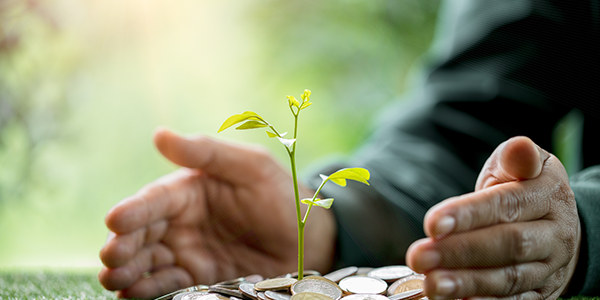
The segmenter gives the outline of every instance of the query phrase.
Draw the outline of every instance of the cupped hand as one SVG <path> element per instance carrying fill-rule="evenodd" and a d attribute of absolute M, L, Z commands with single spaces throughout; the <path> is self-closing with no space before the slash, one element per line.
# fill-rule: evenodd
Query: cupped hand
<path fill-rule="evenodd" d="M 147 185 L 134 195 L 123 200 L 110 210 L 105 219 L 110 235 L 100 254 L 104 266 L 99 275 L 100 283 L 109 290 L 117 290 L 120 297 L 150 298 L 197 284 L 207 284 L 256 273 L 270 277 L 297 270 L 297 229 L 292 180 L 288 172 L 262 148 L 233 145 L 201 136 L 184 138 L 160 128 L 155 134 L 155 145 L 164 156 L 182 168 Z M 306 269 L 328 270 L 332 262 L 335 225 L 331 212 L 322 209 L 313 211 L 306 233 Z M 307 189 L 301 189 L 301 196 L 313 196 Z M 310 230 L 313 226 L 319 230 Z"/>
<path fill-rule="evenodd" d="M 501 144 L 488 159 L 479 176 L 475 192 L 445 200 L 429 210 L 425 217 L 425 232 L 429 237 L 413 243 L 407 252 L 407 264 L 417 272 L 426 273 L 425 291 L 430 298 L 465 298 L 476 297 L 518 299 L 555 299 L 566 292 L 577 263 L 581 237 L 579 219 L 575 201 L 566 172 L 558 159 L 536 145 L 527 137 L 515 137 Z"/>

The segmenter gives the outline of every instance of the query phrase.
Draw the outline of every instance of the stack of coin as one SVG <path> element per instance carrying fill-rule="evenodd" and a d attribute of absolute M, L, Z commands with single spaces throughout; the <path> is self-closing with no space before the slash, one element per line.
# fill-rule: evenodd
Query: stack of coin
<path fill-rule="evenodd" d="M 405 266 L 389 266 L 378 268 L 369 268 L 347 267 L 322 276 L 316 271 L 304 271 L 304 280 L 296 280 L 297 273 L 289 273 L 270 279 L 266 279 L 257 274 L 221 282 L 209 286 L 205 285 L 200 285 L 181 290 L 156 299 L 157 300 L 251 300 L 378 300 L 390 299 L 395 300 L 428 300 L 423 291 L 425 275 L 416 274 L 409 268 Z"/>

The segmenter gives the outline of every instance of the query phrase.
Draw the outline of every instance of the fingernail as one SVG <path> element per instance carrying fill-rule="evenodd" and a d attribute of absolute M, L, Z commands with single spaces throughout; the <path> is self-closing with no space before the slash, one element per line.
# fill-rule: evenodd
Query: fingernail
<path fill-rule="evenodd" d="M 441 277 L 437 283 L 436 294 L 441 295 L 448 295 L 454 292 L 455 288 L 455 282 L 451 280 L 452 279 Z"/>
<path fill-rule="evenodd" d="M 451 232 L 454 228 L 456 223 L 454 218 L 449 216 L 443 216 L 438 222 L 436 228 L 436 232 L 435 237 L 438 238 L 443 236 Z"/>
<path fill-rule="evenodd" d="M 433 250 L 428 250 L 423 252 L 420 256 L 420 266 L 423 271 L 430 270 L 437 267 L 439 264 L 441 260 L 440 254 L 437 252 Z"/>

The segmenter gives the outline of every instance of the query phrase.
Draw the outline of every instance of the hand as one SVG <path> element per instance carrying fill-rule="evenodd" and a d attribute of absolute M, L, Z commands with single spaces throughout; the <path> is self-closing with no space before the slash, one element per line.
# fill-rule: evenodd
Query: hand
<path fill-rule="evenodd" d="M 100 271 L 99 280 L 108 290 L 118 290 L 119 297 L 151 298 L 197 284 L 208 284 L 256 273 L 270 277 L 297 270 L 297 224 L 291 176 L 265 151 L 259 148 L 243 147 L 213 140 L 202 136 L 189 139 L 180 137 L 161 128 L 155 134 L 155 144 L 163 155 L 173 162 L 184 167 L 146 186 L 134 195 L 123 200 L 109 211 L 105 220 L 110 232 L 109 239 L 99 254 L 105 267 Z M 327 270 L 332 264 L 335 224 L 332 213 L 323 209 L 316 209 L 310 214 L 311 221 L 306 230 L 306 252 L 305 269 Z M 301 196 L 313 196 L 307 189 L 301 189 Z"/>
<path fill-rule="evenodd" d="M 425 232 L 430 237 L 413 243 L 407 252 L 407 263 L 417 272 L 426 273 L 425 292 L 431 298 L 497 297 L 511 299 L 555 299 L 565 293 L 577 263 L 581 237 L 579 220 L 575 201 L 566 172 L 558 159 L 536 145 L 527 137 L 515 137 L 500 145 L 488 159 L 479 176 L 475 192 L 446 200 L 431 208 L 425 216 Z"/>

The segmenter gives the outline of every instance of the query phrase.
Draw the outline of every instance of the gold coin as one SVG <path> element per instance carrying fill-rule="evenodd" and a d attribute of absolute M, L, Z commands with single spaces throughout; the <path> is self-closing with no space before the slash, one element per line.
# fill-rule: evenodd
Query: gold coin
<path fill-rule="evenodd" d="M 381 279 L 372 277 L 356 275 L 354 276 L 346 277 L 339 282 L 339 286 L 345 293 L 350 294 L 384 294 L 388 287 L 387 283 Z"/>
<path fill-rule="evenodd" d="M 300 292 L 302 293 L 293 294 L 291 298 L 291 300 L 330 300 L 332 299 L 328 296 L 320 293 L 310 292 Z"/>
<path fill-rule="evenodd" d="M 413 290 L 422 289 L 424 288 L 425 275 L 417 274 L 413 275 L 410 275 L 397 280 L 389 287 L 387 292 L 388 296 Z"/>
<path fill-rule="evenodd" d="M 351 294 L 353 295 L 349 295 L 342 298 L 342 300 L 388 300 L 388 298 L 387 297 L 380 294 Z"/>
<path fill-rule="evenodd" d="M 254 289 L 257 291 L 278 290 L 282 290 L 289 289 L 292 284 L 296 282 L 297 282 L 297 280 L 292 278 L 276 278 L 272 279 L 269 279 L 259 282 L 254 285 Z"/>
<path fill-rule="evenodd" d="M 337 270 L 323 276 L 324 277 L 333 281 L 337 283 L 338 282 L 342 279 L 349 276 L 355 275 L 358 270 L 358 267 L 354 266 L 350 266 L 352 267 L 348 267 Z"/>
<path fill-rule="evenodd" d="M 399 265 L 397 266 L 388 266 L 374 269 L 368 273 L 368 276 L 371 277 L 379 278 L 387 282 L 387 283 L 391 283 L 401 278 L 414 274 L 414 271 L 409 268 L 410 267 L 404 266 Z"/>
<path fill-rule="evenodd" d="M 310 276 L 298 281 L 291 286 L 291 293 L 296 294 L 306 292 L 320 293 L 326 295 L 332 299 L 336 300 L 340 299 L 343 293 L 339 286 L 334 282 L 324 277 L 318 276 Z"/>

